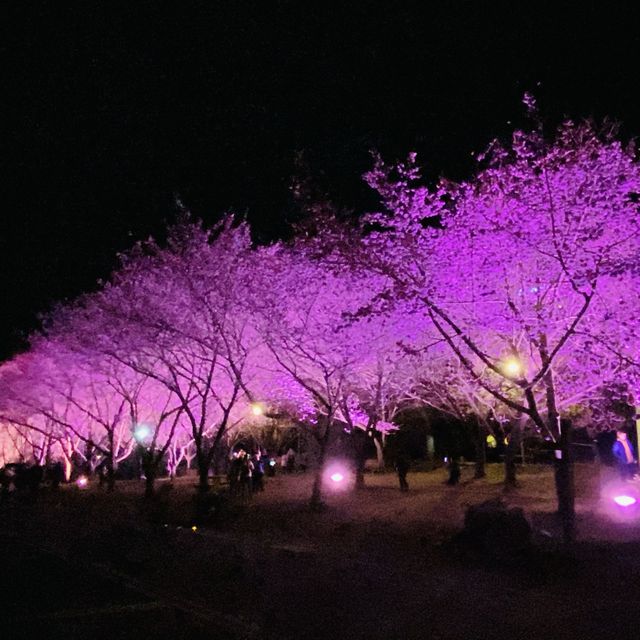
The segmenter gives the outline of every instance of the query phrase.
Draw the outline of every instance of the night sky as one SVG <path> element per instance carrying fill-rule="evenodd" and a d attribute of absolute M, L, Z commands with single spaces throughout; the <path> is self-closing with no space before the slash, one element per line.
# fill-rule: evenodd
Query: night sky
<path fill-rule="evenodd" d="M 438 9 L 425 2 L 209 2 L 194 3 L 106 2 L 62 2 L 18 3 L 1 11 L 5 34 L 0 40 L 4 70 L 3 169 L 5 187 L 0 238 L 0 359 L 23 347 L 23 337 L 37 324 L 36 315 L 58 301 L 91 289 L 117 265 L 116 253 L 151 235 L 158 236 L 175 215 L 176 196 L 196 215 L 211 224 L 228 210 L 248 215 L 258 242 L 281 237 L 295 213 L 289 189 L 296 152 L 303 151 L 317 183 L 335 202 L 358 213 L 376 205 L 360 176 L 370 165 L 369 149 L 378 149 L 391 160 L 416 149 L 429 177 L 466 177 L 473 169 L 472 152 L 480 150 L 495 136 L 504 136 L 523 121 L 522 93 L 535 93 L 550 124 L 564 117 L 610 116 L 622 122 L 625 137 L 640 134 L 640 112 L 636 99 L 640 53 L 637 13 L 593 2 L 576 3 L 573 10 L 560 11 L 561 3 L 479 2 L 441 2 Z"/>

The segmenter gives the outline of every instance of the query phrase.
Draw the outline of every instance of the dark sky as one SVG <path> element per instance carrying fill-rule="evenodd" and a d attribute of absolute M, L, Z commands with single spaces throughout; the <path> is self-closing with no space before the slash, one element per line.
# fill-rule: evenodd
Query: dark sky
<path fill-rule="evenodd" d="M 463 177 L 474 169 L 471 154 L 522 121 L 521 96 L 526 89 L 535 92 L 551 124 L 565 116 L 611 116 L 623 122 L 626 136 L 640 133 L 640 113 L 636 101 L 640 52 L 637 14 L 601 3 L 583 2 L 562 12 L 561 3 L 475 2 L 406 3 L 372 2 L 319 3 L 299 1 L 207 2 L 196 3 L 106 2 L 65 2 L 17 3 L 1 11 L 5 32 L 0 42 L 5 75 L 3 169 L 5 187 L 0 238 L 0 359 L 20 348 L 24 336 L 36 323 L 36 314 L 54 302 L 91 289 L 116 266 L 116 254 L 140 239 L 159 234 L 175 214 L 175 194 L 198 216 L 211 223 L 227 210 L 246 212 L 258 239 L 267 240 L 282 234 L 292 206 L 288 189 L 296 151 L 304 150 L 312 171 L 336 201 L 359 212 L 374 204 L 360 177 L 369 166 L 368 150 L 375 147 L 391 159 L 416 149 L 430 176 Z"/>

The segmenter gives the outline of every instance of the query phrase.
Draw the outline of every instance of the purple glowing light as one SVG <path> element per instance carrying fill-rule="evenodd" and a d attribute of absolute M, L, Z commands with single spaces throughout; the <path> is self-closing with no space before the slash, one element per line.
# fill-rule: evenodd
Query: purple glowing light
<path fill-rule="evenodd" d="M 618 495 L 613 498 L 614 502 L 620 506 L 624 507 L 628 507 L 634 505 L 638 501 L 634 497 L 627 495 Z"/>
<path fill-rule="evenodd" d="M 84 476 L 79 476 L 76 481 L 77 486 L 80 488 L 85 488 L 88 484 L 88 479 L 87 477 L 83 475 Z"/>
<path fill-rule="evenodd" d="M 333 482 L 338 483 L 342 482 L 344 478 L 343 474 L 339 473 L 340 472 L 336 472 L 332 474 L 331 474 L 330 478 Z"/>

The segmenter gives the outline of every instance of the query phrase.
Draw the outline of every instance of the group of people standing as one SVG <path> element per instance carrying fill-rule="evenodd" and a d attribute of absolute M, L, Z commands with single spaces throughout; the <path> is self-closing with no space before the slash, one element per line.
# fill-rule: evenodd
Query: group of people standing
<path fill-rule="evenodd" d="M 255 492 L 264 491 L 264 476 L 268 469 L 266 453 L 259 449 L 253 454 L 249 454 L 245 449 L 241 448 L 232 453 L 229 462 L 228 481 L 231 494 L 244 498 L 248 498 Z M 626 431 L 619 428 L 616 432 L 616 438 L 611 451 L 622 480 L 640 480 L 638 473 L 638 462 L 633 444 L 629 439 Z M 410 459 L 406 452 L 400 449 L 397 453 L 394 467 L 397 473 L 401 492 L 406 492 L 409 488 L 407 480 L 407 474 L 410 468 Z M 292 471 L 295 467 L 295 452 L 291 449 L 282 456 L 281 467 L 286 471 Z"/>
<path fill-rule="evenodd" d="M 229 461 L 228 478 L 230 494 L 244 498 L 248 498 L 255 492 L 260 491 L 264 491 L 265 457 L 260 449 L 254 454 L 250 454 L 242 448 L 233 452 Z"/>

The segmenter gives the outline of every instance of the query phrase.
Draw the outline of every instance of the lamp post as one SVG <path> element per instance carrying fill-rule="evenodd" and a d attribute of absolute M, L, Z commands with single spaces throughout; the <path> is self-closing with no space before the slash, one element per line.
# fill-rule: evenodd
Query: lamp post
<path fill-rule="evenodd" d="M 134 426 L 133 433 L 134 439 L 141 445 L 145 444 L 151 434 L 151 428 L 147 424 L 141 423 Z"/>
<path fill-rule="evenodd" d="M 251 411 L 254 416 L 260 416 L 264 415 L 264 408 L 262 404 L 263 403 L 256 402 L 252 402 L 251 405 Z"/>
<path fill-rule="evenodd" d="M 505 375 L 511 378 L 516 378 L 522 375 L 523 371 L 523 367 L 521 362 L 519 358 L 515 356 L 511 356 L 504 360 L 502 364 L 502 369 Z"/>

